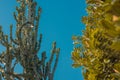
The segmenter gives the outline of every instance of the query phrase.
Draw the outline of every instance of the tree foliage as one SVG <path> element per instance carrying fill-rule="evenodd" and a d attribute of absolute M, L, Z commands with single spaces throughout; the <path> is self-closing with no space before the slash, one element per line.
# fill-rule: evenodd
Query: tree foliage
<path fill-rule="evenodd" d="M 13 25 L 10 26 L 10 35 L 7 35 L 2 31 L 2 27 L 0 27 L 0 44 L 6 48 L 1 54 L 0 52 L 0 80 L 4 79 L 5 80 L 53 80 L 54 74 L 58 61 L 59 53 L 60 49 L 58 48 L 56 48 L 56 42 L 53 43 L 52 48 L 50 60 L 46 61 L 46 53 L 45 51 L 41 53 L 41 57 L 39 56 L 38 56 L 42 39 L 42 34 L 38 37 L 39 20 L 41 11 L 41 8 L 38 8 L 38 11 L 36 11 L 37 9 L 36 7 L 37 3 L 33 0 L 17 0 L 17 1 L 19 4 L 20 5 L 16 7 L 16 11 L 14 13 L 14 17 L 16 21 L 16 27 L 13 27 Z M 15 69 L 17 64 L 20 64 L 23 69 L 23 72 L 21 73 L 20 74 L 15 72 L 14 69 Z M 13 35 L 13 28 L 15 28 L 15 35 Z M 56 59 L 55 60 L 55 61 L 52 60 Z M 13 37 L 14 36 L 16 37 Z"/>
<path fill-rule="evenodd" d="M 72 38 L 74 42 L 74 48 L 72 52 L 72 58 L 74 62 L 73 65 L 73 67 L 78 67 L 83 66 L 83 71 L 84 79 L 87 80 L 119 80 L 120 78 L 120 8 L 119 10 L 120 4 L 120 0 L 86 0 L 87 6 L 86 11 L 87 9 L 88 15 L 89 16 L 84 16 L 82 19 L 83 22 L 86 26 L 84 31 L 83 29 L 83 35 L 81 36 L 73 36 Z"/>

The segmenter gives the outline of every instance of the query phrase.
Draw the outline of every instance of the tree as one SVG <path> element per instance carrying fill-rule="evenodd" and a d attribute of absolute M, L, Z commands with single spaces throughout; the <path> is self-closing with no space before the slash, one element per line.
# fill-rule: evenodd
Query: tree
<path fill-rule="evenodd" d="M 119 80 L 120 78 L 120 8 L 119 10 L 120 4 L 120 0 L 86 0 L 88 6 L 87 7 L 88 16 L 84 16 L 82 19 L 83 22 L 86 26 L 85 30 L 83 30 L 83 35 L 81 36 L 73 36 L 72 38 L 74 41 L 74 48 L 72 52 L 72 58 L 74 62 L 73 65 L 73 67 L 78 67 L 83 66 L 83 71 L 84 79 L 87 80 Z"/>
<path fill-rule="evenodd" d="M 54 74 L 57 66 L 59 55 L 60 48 L 56 48 L 56 42 L 53 43 L 52 48 L 50 60 L 46 61 L 46 53 L 45 51 L 41 53 L 41 58 L 39 57 L 38 56 L 42 39 L 42 33 L 38 38 L 38 31 L 39 21 L 41 10 L 40 6 L 38 9 L 38 11 L 36 11 L 36 7 L 37 3 L 33 0 L 18 0 L 16 1 L 20 4 L 17 8 L 16 6 L 16 12 L 14 12 L 14 17 L 16 21 L 16 28 L 14 27 L 16 29 L 14 37 L 13 36 L 13 25 L 10 25 L 10 35 L 6 35 L 2 30 L 2 28 L 0 25 L 0 44 L 4 46 L 7 49 L 1 53 L 0 54 L 0 80 L 4 79 L 5 80 L 53 80 Z M 17 74 L 14 70 L 17 64 L 20 64 L 23 69 L 23 73 Z M 55 61 L 52 60 L 54 60 L 55 57 Z M 54 62 L 54 64 L 52 63 Z"/>

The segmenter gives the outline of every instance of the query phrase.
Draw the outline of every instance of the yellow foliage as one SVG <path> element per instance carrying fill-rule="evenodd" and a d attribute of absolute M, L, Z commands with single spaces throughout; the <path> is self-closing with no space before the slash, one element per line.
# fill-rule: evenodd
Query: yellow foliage
<path fill-rule="evenodd" d="M 115 72 L 120 74 L 120 63 L 116 63 L 116 65 L 115 63 L 113 67 Z"/>
<path fill-rule="evenodd" d="M 114 42 L 110 47 L 113 49 L 115 49 L 115 50 L 120 52 L 120 40 L 118 40 Z"/>
<path fill-rule="evenodd" d="M 113 16 L 113 22 L 118 21 L 119 20 L 118 16 L 114 15 Z"/>
<path fill-rule="evenodd" d="M 97 75 L 95 74 L 90 73 L 88 76 L 88 80 L 96 80 L 95 76 Z"/>
<path fill-rule="evenodd" d="M 78 43 L 77 43 L 74 45 L 75 47 L 72 53 L 72 58 L 74 62 L 73 65 L 74 68 L 78 67 L 83 66 L 84 70 L 83 73 L 85 80 L 119 80 L 120 78 L 120 40 L 120 4 L 120 0 L 87 0 L 88 8 L 87 6 L 88 16 L 83 17 L 82 22 L 87 25 L 82 36 L 81 35 L 81 39 L 78 39 L 77 36 L 73 36 L 72 38 L 74 41 L 78 41 Z M 79 49 L 78 47 L 79 44 Z M 75 45 L 77 44 L 77 46 Z"/>
<path fill-rule="evenodd" d="M 73 65 L 74 67 L 78 67 L 81 66 L 80 59 L 81 61 L 80 54 L 80 49 L 79 48 L 75 48 L 73 52 L 72 53 L 72 59 L 73 59 L 75 63 Z"/>

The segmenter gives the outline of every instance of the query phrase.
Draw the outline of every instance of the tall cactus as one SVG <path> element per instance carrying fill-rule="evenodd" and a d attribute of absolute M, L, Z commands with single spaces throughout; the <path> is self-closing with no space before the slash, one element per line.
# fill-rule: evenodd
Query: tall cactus
<path fill-rule="evenodd" d="M 16 7 L 16 12 L 14 12 L 14 17 L 17 23 L 16 25 L 16 31 L 14 37 L 13 36 L 13 27 L 14 29 L 13 25 L 10 25 L 10 34 L 9 36 L 4 34 L 2 30 L 2 28 L 0 25 L 0 44 L 1 44 L 7 49 L 1 53 L 0 54 L 0 80 L 4 79 L 5 80 L 42 80 L 53 80 L 54 72 L 55 72 L 58 61 L 59 53 L 60 49 L 58 48 L 56 48 L 56 42 L 53 43 L 51 55 L 50 59 L 47 62 L 46 59 L 46 53 L 45 51 L 41 53 L 41 58 L 39 57 L 38 56 L 42 39 L 42 34 L 38 37 L 39 17 L 40 19 L 41 8 L 39 7 L 36 15 L 36 7 L 37 3 L 33 0 L 17 0 L 17 1 L 20 5 Z M 20 64 L 23 68 L 23 72 L 19 74 L 14 71 L 15 68 L 17 64 Z M 55 59 L 54 64 L 52 64 L 52 63 L 54 59 L 54 55 L 56 56 Z M 39 37 L 39 41 L 38 39 Z"/>

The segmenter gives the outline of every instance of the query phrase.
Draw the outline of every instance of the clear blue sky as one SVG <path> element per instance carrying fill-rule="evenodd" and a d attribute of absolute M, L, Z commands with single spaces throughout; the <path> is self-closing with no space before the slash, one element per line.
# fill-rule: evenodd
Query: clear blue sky
<path fill-rule="evenodd" d="M 81 35 L 82 32 L 81 32 L 84 28 L 85 27 L 84 24 L 82 24 L 80 20 L 81 20 L 82 16 L 86 15 L 85 7 L 86 8 L 85 0 L 36 0 L 41 7 L 42 9 L 41 17 L 40 22 L 40 33 L 44 34 L 43 35 L 43 43 L 42 41 L 41 51 L 39 52 L 45 51 L 43 50 L 47 51 L 47 55 L 51 54 L 50 53 L 51 47 L 52 42 L 55 41 L 57 42 L 57 47 L 60 47 L 61 50 L 60 55 L 58 66 L 56 71 L 54 80 L 83 80 L 83 78 L 81 74 L 81 68 L 77 68 L 77 69 L 72 68 L 71 52 L 73 49 L 73 44 L 72 38 L 71 40 L 72 35 Z M 9 34 L 9 26 L 10 24 L 14 24 L 15 27 L 15 21 L 12 15 L 13 11 L 15 11 L 15 7 L 17 4 L 16 5 L 16 0 L 0 0 L 0 25 L 4 26 L 3 27 L 4 32 Z M 0 53 L 2 49 L 3 51 L 3 49 L 0 45 Z"/>

